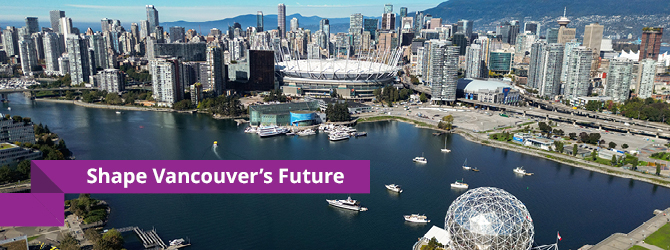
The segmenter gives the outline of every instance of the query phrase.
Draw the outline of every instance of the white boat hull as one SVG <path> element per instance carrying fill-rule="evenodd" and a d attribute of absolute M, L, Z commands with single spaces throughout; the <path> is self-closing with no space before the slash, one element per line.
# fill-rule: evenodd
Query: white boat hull
<path fill-rule="evenodd" d="M 448 153 L 452 151 L 448 149 L 447 149 L 441 149 L 441 152 L 445 152 Z"/>
<path fill-rule="evenodd" d="M 329 205 L 340 208 L 356 211 L 367 211 L 367 208 L 356 205 L 352 205 L 344 204 L 340 202 L 337 200 L 326 200 L 329 204 Z"/>
<path fill-rule="evenodd" d="M 452 188 L 467 189 L 468 187 L 468 185 L 466 184 L 453 184 L 452 182 L 451 186 Z"/>
<path fill-rule="evenodd" d="M 406 215 L 404 217 L 405 221 L 409 222 L 418 223 L 425 223 L 430 222 L 430 220 L 419 218 L 413 217 Z"/>

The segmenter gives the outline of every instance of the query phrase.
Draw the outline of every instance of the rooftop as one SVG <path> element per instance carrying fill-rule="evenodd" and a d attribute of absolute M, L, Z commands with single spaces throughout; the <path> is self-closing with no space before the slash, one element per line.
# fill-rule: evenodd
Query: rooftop
<path fill-rule="evenodd" d="M 12 148 L 18 147 L 18 146 L 13 144 L 7 143 L 0 143 L 0 150 L 2 150 Z"/>
<path fill-rule="evenodd" d="M 458 89 L 462 89 L 466 92 L 473 92 L 478 91 L 482 89 L 491 90 L 495 90 L 498 88 L 511 88 L 512 86 L 508 83 L 503 81 L 491 80 L 486 80 L 466 78 L 462 78 L 458 80 Z"/>

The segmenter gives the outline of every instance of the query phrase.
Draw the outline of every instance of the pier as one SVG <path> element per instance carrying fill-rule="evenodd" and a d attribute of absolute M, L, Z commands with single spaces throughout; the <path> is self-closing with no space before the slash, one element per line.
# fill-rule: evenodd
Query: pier
<path fill-rule="evenodd" d="M 155 229 L 149 231 L 145 231 L 135 226 L 129 226 L 131 227 L 118 228 L 117 231 L 121 233 L 130 232 L 134 232 L 142 242 L 143 246 L 147 249 L 154 250 L 169 250 L 178 249 L 183 247 L 190 246 L 190 243 L 183 243 L 179 245 L 172 246 L 168 246 L 158 235 Z"/>

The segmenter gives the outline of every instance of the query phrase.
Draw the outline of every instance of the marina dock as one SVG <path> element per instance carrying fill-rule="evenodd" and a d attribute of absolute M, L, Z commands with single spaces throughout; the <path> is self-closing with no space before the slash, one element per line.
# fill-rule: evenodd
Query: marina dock
<path fill-rule="evenodd" d="M 152 250 L 171 250 L 181 248 L 192 245 L 189 243 L 184 243 L 177 245 L 172 246 L 168 246 L 160 237 L 157 233 L 155 229 L 149 231 L 145 231 L 135 226 L 126 227 L 117 229 L 117 231 L 121 233 L 128 232 L 134 232 L 142 242 L 144 248 Z"/>

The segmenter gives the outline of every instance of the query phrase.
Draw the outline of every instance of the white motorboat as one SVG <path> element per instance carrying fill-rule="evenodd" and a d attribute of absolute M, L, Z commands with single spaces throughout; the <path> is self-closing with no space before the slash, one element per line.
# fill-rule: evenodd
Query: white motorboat
<path fill-rule="evenodd" d="M 11 107 L 6 108 L 9 110 L 7 111 L 11 111 Z"/>
<path fill-rule="evenodd" d="M 345 200 L 325 200 L 327 201 L 329 205 L 340 208 L 352 210 L 357 211 L 367 211 L 368 209 L 364 207 L 362 207 L 358 201 L 351 199 L 351 197 L 349 197 Z"/>
<path fill-rule="evenodd" d="M 172 240 L 169 242 L 170 246 L 176 246 L 181 245 L 186 241 L 183 239 L 174 239 L 176 240 Z"/>
<path fill-rule="evenodd" d="M 424 223 L 430 222 L 425 215 L 413 214 L 409 215 L 404 215 L 404 219 L 409 222 Z"/>
<path fill-rule="evenodd" d="M 402 193 L 403 190 L 401 189 L 399 185 L 393 184 L 388 184 L 390 185 L 386 185 L 384 186 L 388 189 L 387 190 L 399 193 Z"/>
<path fill-rule="evenodd" d="M 447 141 L 445 137 L 445 144 L 444 148 L 441 149 L 441 153 L 442 152 L 448 153 L 452 151 L 449 149 L 447 149 Z"/>
<path fill-rule="evenodd" d="M 302 136 L 304 136 L 315 135 L 316 133 L 317 132 L 311 129 L 307 129 L 299 132 L 297 132 L 297 135 Z"/>
<path fill-rule="evenodd" d="M 462 167 L 463 167 L 463 169 L 467 170 L 471 170 L 471 167 L 467 165 L 467 158 L 466 158 L 464 163 Z"/>
<path fill-rule="evenodd" d="M 526 170 L 522 168 L 524 167 L 522 166 L 520 167 L 518 167 L 513 170 L 514 173 L 522 175 L 526 175 Z"/>
<path fill-rule="evenodd" d="M 120 111 L 116 111 L 116 114 L 122 114 L 122 112 Z"/>
<path fill-rule="evenodd" d="M 269 126 L 267 127 L 263 127 L 258 129 L 257 132 L 262 138 L 265 137 L 269 137 L 287 133 L 288 131 L 288 129 L 276 126 Z"/>
<path fill-rule="evenodd" d="M 457 180 L 457 181 L 451 184 L 452 189 L 453 188 L 466 189 L 470 186 L 462 181 L 464 180 Z"/>
<path fill-rule="evenodd" d="M 426 164 L 427 163 L 427 159 L 423 156 L 423 152 L 421 157 L 415 157 L 413 160 L 414 162 Z"/>
<path fill-rule="evenodd" d="M 250 126 L 246 128 L 244 132 L 247 133 L 257 133 L 257 128 L 252 126 Z"/>
<path fill-rule="evenodd" d="M 345 140 L 349 139 L 349 135 L 345 133 L 331 133 L 329 136 L 329 140 L 332 141 L 338 141 Z"/>

